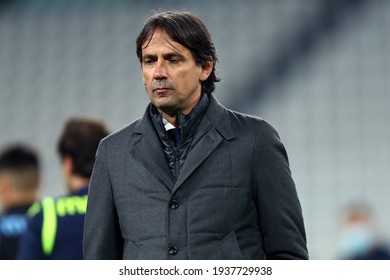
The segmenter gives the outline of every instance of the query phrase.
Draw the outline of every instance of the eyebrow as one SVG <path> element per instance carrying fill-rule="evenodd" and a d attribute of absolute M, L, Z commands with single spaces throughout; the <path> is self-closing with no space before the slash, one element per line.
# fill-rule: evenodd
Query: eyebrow
<path fill-rule="evenodd" d="M 177 58 L 182 60 L 186 57 L 185 56 L 178 52 L 172 52 L 174 53 L 169 53 L 162 56 L 166 59 Z"/>
<path fill-rule="evenodd" d="M 148 54 L 142 56 L 142 61 L 144 61 L 148 59 L 155 59 L 156 57 L 156 55 Z"/>
<path fill-rule="evenodd" d="M 172 58 L 177 58 L 182 60 L 185 59 L 185 56 L 178 52 L 172 52 L 163 55 L 163 58 L 168 60 Z M 144 56 L 143 54 L 142 60 L 145 61 L 147 59 L 156 59 L 157 57 L 157 55 L 151 54 L 145 54 Z"/>

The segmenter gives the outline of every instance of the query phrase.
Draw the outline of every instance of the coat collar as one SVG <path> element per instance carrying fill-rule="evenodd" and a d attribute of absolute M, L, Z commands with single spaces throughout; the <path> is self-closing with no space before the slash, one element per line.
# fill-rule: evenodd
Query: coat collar
<path fill-rule="evenodd" d="M 166 187 L 168 191 L 171 191 L 174 181 L 169 169 L 166 158 L 162 148 L 160 140 L 149 113 L 149 106 L 148 106 L 142 118 L 137 122 L 129 143 L 130 153 L 132 153 L 135 158 L 140 160 L 162 184 Z"/>
<path fill-rule="evenodd" d="M 209 93 L 209 105 L 198 127 L 193 140 L 192 147 L 185 162 L 182 167 L 180 174 L 175 184 L 169 169 L 161 144 L 160 140 L 152 121 L 149 111 L 149 105 L 144 114 L 137 124 L 130 143 L 130 150 L 134 150 L 138 158 L 141 158 L 146 165 L 159 180 L 171 192 L 176 191 L 202 163 L 205 159 L 209 157 L 215 149 L 219 146 L 223 139 L 228 141 L 234 138 L 235 136 L 231 126 L 228 110 L 223 106 Z"/>
<path fill-rule="evenodd" d="M 227 140 L 232 140 L 235 136 L 231 126 L 230 119 L 228 114 L 228 110 L 221 104 L 218 101 L 212 94 L 209 94 L 209 104 L 204 117 L 200 124 L 209 123 Z M 153 124 L 150 115 L 150 107 L 151 105 L 150 102 L 145 111 L 143 117 L 139 121 L 136 126 L 134 134 L 142 134 L 146 133 L 149 134 L 150 130 L 154 130 Z M 204 119 L 207 117 L 208 121 Z"/>
<path fill-rule="evenodd" d="M 228 110 L 224 107 L 211 95 L 209 95 L 210 99 L 209 105 L 206 111 L 205 115 L 200 123 L 192 143 L 192 147 L 182 167 L 178 178 L 174 186 L 173 192 L 180 188 L 196 169 L 211 155 L 224 139 L 228 141 L 235 137 L 231 126 Z"/>
<path fill-rule="evenodd" d="M 228 111 L 224 106 L 220 104 L 214 96 L 210 94 L 209 97 L 210 97 L 210 101 L 208 109 L 207 109 L 205 117 L 207 117 L 210 122 L 212 125 L 221 135 L 223 137 L 227 140 L 232 140 L 235 136 L 231 126 L 230 119 Z"/>

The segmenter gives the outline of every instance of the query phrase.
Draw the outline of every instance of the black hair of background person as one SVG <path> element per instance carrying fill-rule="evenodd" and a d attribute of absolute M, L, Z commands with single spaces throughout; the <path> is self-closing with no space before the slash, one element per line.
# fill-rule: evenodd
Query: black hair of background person
<path fill-rule="evenodd" d="M 27 227 L 27 220 L 26 213 L 36 199 L 40 181 L 40 160 L 37 151 L 32 147 L 24 143 L 12 143 L 4 147 L 0 155 L 0 204 L 2 211 L 0 218 L 0 259 L 5 259 L 10 260 L 15 259 L 18 251 L 20 240 Z"/>
<path fill-rule="evenodd" d="M 96 150 L 101 139 L 108 135 L 108 129 L 105 124 L 102 124 L 92 118 L 88 120 L 75 117 L 68 120 L 58 142 L 57 151 L 62 161 L 67 155 L 72 158 L 74 166 L 74 172 L 80 176 L 88 178 L 91 176 L 95 159 Z"/>
<path fill-rule="evenodd" d="M 108 127 L 103 120 L 93 117 L 78 116 L 69 118 L 65 122 L 58 140 L 57 151 L 61 161 L 60 167 L 63 182 L 66 189 L 66 194 L 55 198 L 47 197 L 35 203 L 29 212 L 31 217 L 27 230 L 21 241 L 17 258 L 27 260 L 55 259 L 56 260 L 79 260 L 83 259 L 83 254 L 82 250 L 84 222 L 86 207 L 88 196 L 88 189 L 90 177 L 95 159 L 96 150 L 100 141 L 110 133 Z"/>

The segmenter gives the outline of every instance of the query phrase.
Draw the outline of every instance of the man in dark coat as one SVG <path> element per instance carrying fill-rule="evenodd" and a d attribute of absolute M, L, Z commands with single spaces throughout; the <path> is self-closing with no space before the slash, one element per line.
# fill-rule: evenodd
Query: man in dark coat
<path fill-rule="evenodd" d="M 137 55 L 140 59 L 143 78 L 150 102 L 142 118 L 107 137 L 100 143 L 90 184 L 84 235 L 84 258 L 90 259 L 308 259 L 306 239 L 300 203 L 290 171 L 286 152 L 275 130 L 264 120 L 228 110 L 221 105 L 211 94 L 219 80 L 214 72 L 217 57 L 213 41 L 205 26 L 197 17 L 187 12 L 161 12 L 150 17 L 137 38 Z"/>

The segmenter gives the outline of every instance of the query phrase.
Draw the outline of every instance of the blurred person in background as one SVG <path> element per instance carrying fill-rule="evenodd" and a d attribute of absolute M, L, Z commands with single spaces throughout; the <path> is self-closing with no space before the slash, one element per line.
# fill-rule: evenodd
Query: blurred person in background
<path fill-rule="evenodd" d="M 341 259 L 360 260 L 390 260 L 390 250 L 388 246 L 384 241 L 380 235 L 379 227 L 376 223 L 372 210 L 366 205 L 362 203 L 353 203 L 346 208 L 342 216 L 342 219 L 340 235 L 340 249 Z"/>
<path fill-rule="evenodd" d="M 219 79 L 216 75 L 215 68 L 217 57 L 213 41 L 205 25 L 195 16 L 188 12 L 161 12 L 150 16 L 136 40 L 137 52 L 146 89 L 150 100 L 143 117 L 102 141 L 99 147 L 90 186 L 84 237 L 85 259 L 308 259 L 306 238 L 300 203 L 290 171 L 286 152 L 275 129 L 264 120 L 228 110 L 219 103 L 212 94 Z"/>
<path fill-rule="evenodd" d="M 5 260 L 10 260 L 15 259 L 19 246 L 19 242 L 21 237 L 27 229 L 27 219 L 26 212 L 36 200 L 40 182 L 40 166 L 38 154 L 33 148 L 25 144 L 16 144 L 16 143 L 6 147 L 2 152 L 0 156 L 0 205 L 2 208 L 2 213 L 0 217 L 0 259 Z"/>
<path fill-rule="evenodd" d="M 62 177 L 68 193 L 67 195 L 55 199 L 47 197 L 41 201 L 36 203 L 30 208 L 29 213 L 31 216 L 26 233 L 21 241 L 18 259 L 83 259 L 82 247 L 83 231 L 87 200 L 88 186 L 94 163 L 96 151 L 100 140 L 110 133 L 105 123 L 100 120 L 86 117 L 75 117 L 69 119 L 65 124 L 64 128 L 58 142 L 57 150 L 61 160 L 61 169 Z"/>

